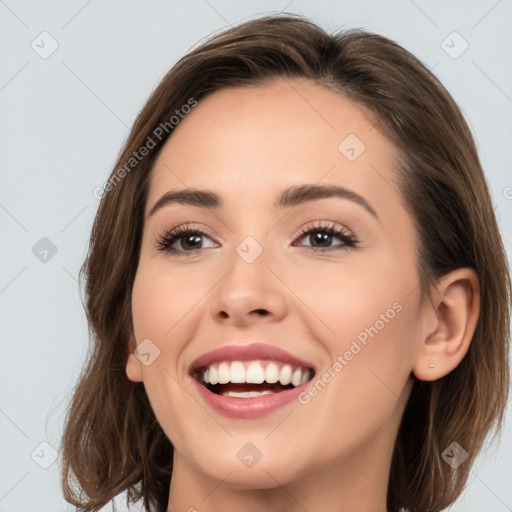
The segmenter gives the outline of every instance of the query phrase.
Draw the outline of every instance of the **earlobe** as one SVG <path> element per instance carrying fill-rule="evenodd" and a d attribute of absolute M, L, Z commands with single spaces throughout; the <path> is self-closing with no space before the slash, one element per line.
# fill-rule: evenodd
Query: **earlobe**
<path fill-rule="evenodd" d="M 480 309 L 480 291 L 478 277 L 472 268 L 461 268 L 451 272 L 440 279 L 432 294 L 432 306 L 435 310 L 437 321 L 434 329 L 426 333 L 422 333 L 422 339 L 413 368 L 413 373 L 419 380 L 430 381 L 436 380 L 446 375 L 459 365 L 469 349 L 477 323 Z"/>
<path fill-rule="evenodd" d="M 141 363 L 133 353 L 136 347 L 136 342 L 131 338 L 129 342 L 129 354 L 127 359 L 126 368 L 126 374 L 129 380 L 136 382 L 143 382 Z"/>

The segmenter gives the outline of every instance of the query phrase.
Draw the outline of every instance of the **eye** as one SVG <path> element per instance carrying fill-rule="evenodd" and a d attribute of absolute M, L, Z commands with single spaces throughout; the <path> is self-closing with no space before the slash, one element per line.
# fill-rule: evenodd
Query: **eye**
<path fill-rule="evenodd" d="M 331 224 L 320 224 L 316 226 L 307 227 L 300 231 L 298 238 L 299 240 L 304 238 L 312 243 L 308 246 L 319 252 L 328 252 L 340 250 L 344 250 L 356 247 L 358 243 L 354 234 L 342 227 Z M 341 240 L 342 244 L 337 246 L 328 246 L 332 241 L 333 237 Z"/>
<path fill-rule="evenodd" d="M 331 224 L 321 224 L 307 227 L 300 231 L 296 239 L 299 240 L 304 239 L 311 243 L 305 246 L 310 248 L 316 252 L 329 252 L 349 249 L 356 247 L 358 242 L 353 234 L 345 228 Z M 202 239 L 204 237 L 212 241 L 208 234 L 199 229 L 184 225 L 173 229 L 157 240 L 155 246 L 159 251 L 169 253 L 178 256 L 191 255 L 209 247 L 204 247 Z M 335 246 L 328 246 L 332 243 L 333 237 L 339 239 L 342 243 Z M 181 249 L 175 246 L 181 244 Z M 215 247 L 215 242 L 210 247 Z M 294 242 L 293 245 L 301 245 Z"/>
<path fill-rule="evenodd" d="M 204 231 L 184 225 L 185 226 L 180 226 L 166 233 L 164 236 L 157 240 L 156 247 L 159 251 L 172 253 L 179 256 L 193 253 L 204 248 L 201 239 L 203 237 L 210 238 Z M 182 248 L 175 248 L 176 242 L 179 242 Z"/>

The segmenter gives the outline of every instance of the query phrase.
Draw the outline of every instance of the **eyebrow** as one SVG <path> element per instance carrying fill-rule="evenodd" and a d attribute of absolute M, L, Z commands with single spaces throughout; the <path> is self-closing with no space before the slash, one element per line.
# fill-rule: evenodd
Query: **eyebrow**
<path fill-rule="evenodd" d="M 360 195 L 346 188 L 334 185 L 323 186 L 310 184 L 294 186 L 284 190 L 272 206 L 277 209 L 292 207 L 319 199 L 336 197 L 349 200 L 363 207 L 373 216 L 378 219 L 377 213 L 367 201 Z M 156 211 L 167 205 L 172 203 L 189 205 L 201 208 L 215 209 L 217 210 L 223 208 L 223 201 L 221 197 L 213 191 L 190 188 L 174 191 L 170 191 L 163 195 L 154 205 L 149 212 L 148 217 L 154 215 Z"/>

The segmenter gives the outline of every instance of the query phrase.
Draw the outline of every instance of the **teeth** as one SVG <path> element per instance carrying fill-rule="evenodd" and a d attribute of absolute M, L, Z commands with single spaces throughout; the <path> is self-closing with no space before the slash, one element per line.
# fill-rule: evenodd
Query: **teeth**
<path fill-rule="evenodd" d="M 292 373 L 292 368 L 290 365 L 286 365 L 281 368 L 281 369 L 279 377 L 279 381 L 283 386 L 288 385 L 291 383 Z"/>
<path fill-rule="evenodd" d="M 244 365 L 239 361 L 235 361 L 231 363 L 230 374 L 230 383 L 246 383 L 246 371 Z"/>
<path fill-rule="evenodd" d="M 268 383 L 276 383 L 279 379 L 279 370 L 278 366 L 274 363 L 270 362 L 267 366 L 265 370 L 265 381 Z"/>
<path fill-rule="evenodd" d="M 219 365 L 218 370 L 218 383 L 221 384 L 225 384 L 229 382 L 230 380 L 230 368 L 228 364 L 225 362 L 223 362 Z"/>
<path fill-rule="evenodd" d="M 265 391 L 259 392 L 255 391 L 251 392 L 237 392 L 229 391 L 222 393 L 223 396 L 234 397 L 247 398 L 259 396 L 274 393 L 271 391 L 267 390 Z"/>
<path fill-rule="evenodd" d="M 310 378 L 310 372 L 307 368 L 294 368 L 288 364 L 281 366 L 270 360 L 265 366 L 261 364 L 261 361 L 252 361 L 247 363 L 247 369 L 243 362 L 239 361 L 224 361 L 219 363 L 215 363 L 209 366 L 203 373 L 203 379 L 204 383 L 214 385 L 219 384 L 238 383 L 261 384 L 265 382 L 271 384 L 279 382 L 281 385 L 286 386 L 291 384 L 295 387 L 299 386 L 307 382 Z M 263 394 L 267 394 L 272 391 L 264 391 Z M 255 396 L 259 396 L 260 392 L 256 392 Z M 227 394 L 226 396 L 238 396 L 236 395 Z M 248 396 L 246 393 L 240 396 Z"/>
<path fill-rule="evenodd" d="M 291 379 L 291 383 L 292 383 L 294 387 L 297 387 L 301 384 L 302 372 L 300 368 L 297 368 L 293 373 Z"/>
<path fill-rule="evenodd" d="M 260 364 L 256 362 L 251 362 L 247 369 L 246 375 L 246 379 L 245 379 L 247 383 L 260 384 L 265 381 L 265 371 Z"/>
<path fill-rule="evenodd" d="M 214 385 L 218 383 L 218 371 L 216 366 L 211 366 L 210 369 L 210 384 Z"/>

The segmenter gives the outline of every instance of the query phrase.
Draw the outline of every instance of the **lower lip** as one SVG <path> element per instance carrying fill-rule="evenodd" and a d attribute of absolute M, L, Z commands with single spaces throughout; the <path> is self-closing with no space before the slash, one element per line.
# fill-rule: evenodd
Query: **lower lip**
<path fill-rule="evenodd" d="M 197 381 L 194 377 L 190 377 L 204 400 L 214 411 L 226 417 L 244 419 L 253 419 L 262 417 L 273 412 L 291 402 L 297 399 L 302 390 L 308 386 L 309 382 L 290 390 L 253 397 L 245 398 L 224 396 L 213 393 Z"/>

